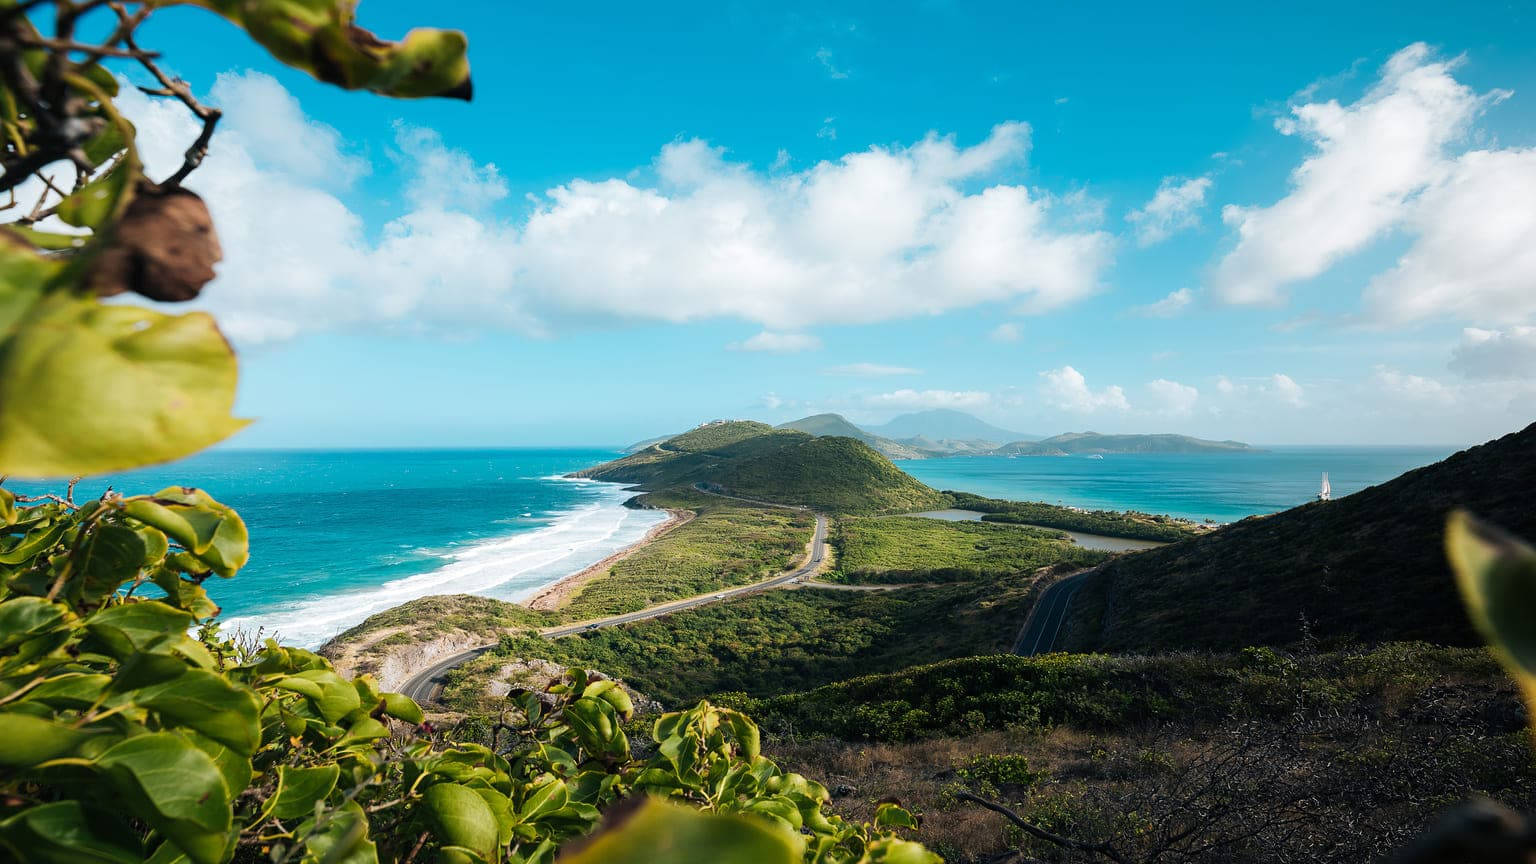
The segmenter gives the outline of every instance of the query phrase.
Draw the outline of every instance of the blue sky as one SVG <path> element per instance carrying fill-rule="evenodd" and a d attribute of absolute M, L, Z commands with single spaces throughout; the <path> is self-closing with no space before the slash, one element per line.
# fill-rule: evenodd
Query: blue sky
<path fill-rule="evenodd" d="M 365 0 L 359 22 L 388 38 L 416 25 L 462 28 L 470 36 L 475 102 L 399 102 L 329 89 L 273 62 L 222 22 L 193 10 L 170 10 L 140 38 L 229 114 L 208 161 L 188 184 L 211 200 L 227 259 L 205 298 L 243 353 L 241 413 L 258 418 L 237 446 L 435 446 L 621 443 L 724 416 L 781 421 L 828 409 L 870 423 L 923 407 L 956 407 L 1019 431 L 1169 431 L 1266 443 L 1473 443 L 1536 420 L 1536 12 L 1521 4 L 1314 4 L 1234 10 L 1230 4 L 909 4 L 424 4 Z M 192 127 L 172 105 L 129 102 L 154 165 L 174 165 Z"/>

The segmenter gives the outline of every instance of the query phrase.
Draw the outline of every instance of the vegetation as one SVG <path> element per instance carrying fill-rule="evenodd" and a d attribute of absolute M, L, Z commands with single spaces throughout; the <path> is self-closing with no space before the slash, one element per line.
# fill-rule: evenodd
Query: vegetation
<path fill-rule="evenodd" d="M 1163 515 L 1100 510 L 1089 511 L 1037 502 L 1022 502 L 988 498 L 963 492 L 947 491 L 956 508 L 981 512 L 983 521 L 1027 525 L 1130 539 L 1173 542 L 1197 535 L 1201 530 L 1196 523 Z"/>
<path fill-rule="evenodd" d="M 1035 594 L 1032 580 L 1024 577 L 1003 578 L 884 592 L 813 589 L 775 591 L 682 611 L 668 616 L 555 640 L 509 635 L 491 653 L 462 667 L 445 697 L 455 709 L 475 713 L 486 710 L 488 686 L 503 664 L 515 659 L 538 658 L 573 666 L 604 669 L 665 706 L 686 705 L 706 694 L 737 690 L 764 697 L 875 670 L 894 670 L 939 658 L 1009 651 Z"/>
<path fill-rule="evenodd" d="M 776 428 L 799 431 L 818 437 L 849 437 L 860 441 L 891 459 L 926 458 L 936 454 L 869 433 L 837 414 L 826 413 L 806 417 L 781 425 Z"/>
<path fill-rule="evenodd" d="M 743 505 L 713 496 L 697 496 L 708 500 L 696 504 L 700 515 L 615 564 L 605 573 L 587 582 L 560 612 L 565 620 L 582 620 L 634 611 L 669 600 L 698 595 L 726 587 L 751 583 L 797 566 L 804 557 L 814 529 L 815 518 L 806 511 Z"/>
<path fill-rule="evenodd" d="M 1246 519 L 1197 539 L 1112 560 L 1090 576 L 1073 601 L 1061 644 L 1073 651 L 1234 650 L 1248 644 L 1286 645 L 1314 641 L 1329 645 L 1411 639 L 1450 645 L 1478 644 L 1480 640 L 1469 625 L 1442 551 L 1445 514 L 1463 507 L 1522 536 L 1536 536 L 1536 509 L 1530 506 L 1530 490 L 1536 487 L 1536 424 L 1339 500 L 1312 503 L 1273 515 Z"/>
<path fill-rule="evenodd" d="M 912 517 L 841 518 L 830 537 L 837 554 L 837 571 L 829 577 L 834 581 L 857 583 L 902 583 L 944 581 L 1029 572 L 1048 566 L 1072 568 L 1094 565 L 1110 557 L 1107 553 L 1081 548 L 1059 533 L 1026 527 Z"/>
<path fill-rule="evenodd" d="M 1037 456 L 1053 456 L 1099 454 L 1241 452 L 1255 452 L 1255 448 L 1238 441 L 1214 441 L 1173 434 L 1132 434 L 1108 435 L 1091 432 L 1067 433 L 1032 442 L 1015 442 L 997 449 L 998 454 Z"/>
<path fill-rule="evenodd" d="M 829 513 L 867 514 L 911 511 L 944 506 L 948 499 L 898 469 L 883 456 L 858 440 L 840 437 L 817 437 L 791 430 L 775 430 L 762 424 L 739 421 L 707 425 L 638 453 L 578 473 L 580 477 L 634 484 L 647 491 L 688 490 L 697 486 L 725 494 L 769 502 L 806 507 Z"/>

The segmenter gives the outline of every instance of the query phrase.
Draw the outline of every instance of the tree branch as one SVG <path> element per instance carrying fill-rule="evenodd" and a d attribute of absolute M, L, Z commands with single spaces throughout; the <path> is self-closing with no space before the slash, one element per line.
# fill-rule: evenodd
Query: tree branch
<path fill-rule="evenodd" d="M 957 799 L 971 802 L 1002 815 L 1027 834 L 1060 847 L 1099 855 L 1119 864 L 1125 864 L 1125 859 L 1107 842 L 1091 843 L 1061 836 L 1045 830 L 1026 821 L 1013 810 L 964 791 L 955 794 Z"/>

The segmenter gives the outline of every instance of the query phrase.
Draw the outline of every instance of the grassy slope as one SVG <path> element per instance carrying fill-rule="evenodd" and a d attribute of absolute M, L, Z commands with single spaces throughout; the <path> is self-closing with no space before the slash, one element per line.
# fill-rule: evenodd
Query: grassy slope
<path fill-rule="evenodd" d="M 668 706 L 681 706 L 717 691 L 743 691 L 761 696 L 798 689 L 874 670 L 892 670 L 935 659 L 1008 650 L 1033 599 L 1034 589 L 1028 578 L 1016 577 L 882 592 L 840 591 L 821 589 L 782 590 L 683 611 L 670 616 L 551 641 L 535 638 L 506 638 L 495 652 L 465 667 L 461 685 L 447 695 L 461 708 L 472 708 L 485 688 L 484 674 L 512 658 L 535 658 L 605 670 Z"/>
<path fill-rule="evenodd" d="M 701 594 L 724 587 L 749 583 L 791 568 L 801 560 L 814 528 L 814 517 L 807 512 L 736 504 L 713 496 L 696 495 L 687 500 L 663 499 L 665 506 L 689 506 L 700 514 L 694 519 L 614 565 L 606 574 L 587 582 L 560 612 L 566 620 L 579 620 L 634 611 L 669 600 Z"/>
<path fill-rule="evenodd" d="M 1113 561 L 1093 575 L 1074 601 L 1066 632 L 1068 650 L 1139 651 L 1234 648 L 1251 644 L 1289 644 L 1303 638 L 1303 619 L 1314 637 L 1329 643 L 1418 639 L 1444 644 L 1476 644 L 1441 551 L 1446 512 L 1462 506 L 1523 536 L 1536 536 L 1536 509 L 1531 503 L 1536 483 L 1536 424 L 1340 500 L 1309 504 L 1271 516 L 1247 519 L 1203 537 Z"/>
<path fill-rule="evenodd" d="M 838 555 L 836 581 L 856 583 L 881 582 L 951 581 L 960 578 L 1034 571 L 1040 567 L 1062 564 L 1073 567 L 1093 565 L 1108 558 L 1107 554 L 1082 548 L 1054 532 L 1018 526 L 970 522 L 953 522 L 917 517 L 841 518 L 830 537 Z"/>
<path fill-rule="evenodd" d="M 683 489 L 701 482 L 731 494 L 836 513 L 900 512 L 945 506 L 948 499 L 897 469 L 889 460 L 863 443 L 849 438 L 812 436 L 792 430 L 776 430 L 759 423 L 735 422 L 702 427 L 636 454 L 580 472 L 580 476 L 638 485 L 647 490 Z"/>
<path fill-rule="evenodd" d="M 1197 535 L 1199 529 L 1196 523 L 1167 516 L 1141 513 L 1099 510 L 1090 511 L 1070 508 L 1039 502 L 1024 502 L 993 499 L 962 492 L 947 491 L 956 508 L 983 512 L 985 521 L 1024 524 L 1123 538 L 1170 542 Z"/>

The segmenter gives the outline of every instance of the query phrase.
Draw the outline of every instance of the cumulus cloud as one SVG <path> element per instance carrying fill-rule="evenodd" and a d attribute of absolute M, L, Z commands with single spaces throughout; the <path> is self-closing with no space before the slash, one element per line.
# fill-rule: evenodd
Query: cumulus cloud
<path fill-rule="evenodd" d="M 916 375 L 921 374 L 922 370 L 909 367 L 863 362 L 830 367 L 824 370 L 824 374 L 857 377 L 883 377 Z"/>
<path fill-rule="evenodd" d="M 1440 382 L 1423 376 L 1405 373 L 1384 365 L 1377 365 L 1374 370 L 1371 382 L 1378 391 L 1398 400 L 1421 403 L 1448 404 L 1455 401 L 1456 395 L 1453 390 Z"/>
<path fill-rule="evenodd" d="M 1187 288 L 1181 288 L 1150 304 L 1136 307 L 1136 312 L 1147 317 L 1167 318 L 1176 316 L 1193 302 L 1193 292 Z"/>
<path fill-rule="evenodd" d="M 765 330 L 741 342 L 733 343 L 729 346 L 733 350 L 774 353 L 795 353 L 818 349 L 822 344 L 819 338 L 809 334 L 790 332 L 777 332 Z"/>
<path fill-rule="evenodd" d="M 1345 106 L 1336 101 L 1302 103 L 1275 124 L 1281 134 L 1302 136 L 1314 150 L 1292 173 L 1290 193 L 1269 207 L 1224 207 L 1223 220 L 1237 232 L 1237 246 L 1219 263 L 1214 284 L 1218 296 L 1231 303 L 1277 303 L 1284 299 L 1284 287 L 1318 275 L 1342 258 L 1395 229 L 1409 225 L 1428 237 L 1423 220 L 1436 221 L 1433 197 L 1424 194 L 1456 173 L 1450 146 L 1468 137 L 1473 121 L 1486 106 L 1507 93 L 1478 94 L 1451 76 L 1457 62 L 1436 60 L 1428 46 L 1418 42 L 1396 53 L 1383 67 L 1379 79 L 1362 98 Z M 1398 295 L 1422 284 L 1420 268 L 1372 290 L 1379 295 Z M 1492 218 L 1478 223 L 1495 229 Z M 1411 250 L 1404 262 L 1415 259 Z"/>
<path fill-rule="evenodd" d="M 871 395 L 864 400 L 871 406 L 892 408 L 917 409 L 947 408 L 960 410 L 984 407 L 991 401 L 991 394 L 981 391 L 925 390 L 902 389 L 891 392 Z"/>
<path fill-rule="evenodd" d="M 1199 392 L 1197 388 L 1167 379 L 1156 379 L 1147 384 L 1147 389 L 1152 398 L 1155 412 L 1175 416 L 1185 416 L 1192 412 L 1199 398 Z"/>
<path fill-rule="evenodd" d="M 1125 218 L 1132 226 L 1140 245 L 1149 246 L 1159 242 L 1179 231 L 1196 226 L 1199 222 L 1199 210 L 1204 207 L 1206 194 L 1212 184 L 1209 175 L 1185 180 L 1174 177 L 1164 178 L 1154 196 L 1144 207 L 1129 211 Z"/>
<path fill-rule="evenodd" d="M 1468 378 L 1490 380 L 1536 380 L 1536 326 L 1516 326 L 1503 330 L 1468 328 L 1463 330 L 1461 342 L 1453 351 L 1450 369 Z"/>
<path fill-rule="evenodd" d="M 1307 403 L 1305 389 L 1287 374 L 1277 373 L 1269 376 L 1234 380 L 1224 375 L 1218 375 L 1215 380 L 1215 388 L 1218 393 L 1227 397 L 1255 397 L 1272 402 L 1277 402 L 1299 408 Z"/>
<path fill-rule="evenodd" d="M 1042 380 L 1041 393 L 1048 403 L 1063 411 L 1086 414 L 1102 411 L 1125 411 L 1130 409 L 1130 405 L 1121 387 L 1115 384 L 1096 391 L 1089 387 L 1084 376 L 1071 365 L 1040 373 Z"/>
<path fill-rule="evenodd" d="M 234 340 L 249 343 L 286 339 L 306 331 L 364 322 L 453 331 L 509 328 L 537 334 L 588 321 L 736 319 L 760 325 L 767 333 L 790 334 L 820 323 L 870 323 L 1003 301 L 1035 313 L 1068 305 L 1094 291 L 1110 258 L 1111 238 L 1102 231 L 1060 223 L 1060 200 L 1012 181 L 1029 150 L 1029 129 L 1022 123 L 1003 123 L 972 147 L 935 133 L 909 146 L 875 147 L 796 171 L 757 171 L 699 140 L 665 145 L 652 165 L 623 179 L 574 179 L 535 198 L 530 213 L 518 220 L 499 219 L 493 211 L 508 189 L 497 169 L 447 145 L 431 131 L 398 126 L 395 146 L 405 180 L 398 216 L 373 233 L 339 195 L 364 167 L 331 129 L 306 118 L 273 78 L 251 73 L 221 77 L 217 89 L 228 117 L 268 116 L 224 128 L 190 185 L 208 197 L 227 257 L 201 305 L 217 312 Z M 127 90 L 121 104 L 143 131 L 146 161 L 155 176 L 172 172 L 198 128 L 181 107 Z"/>

